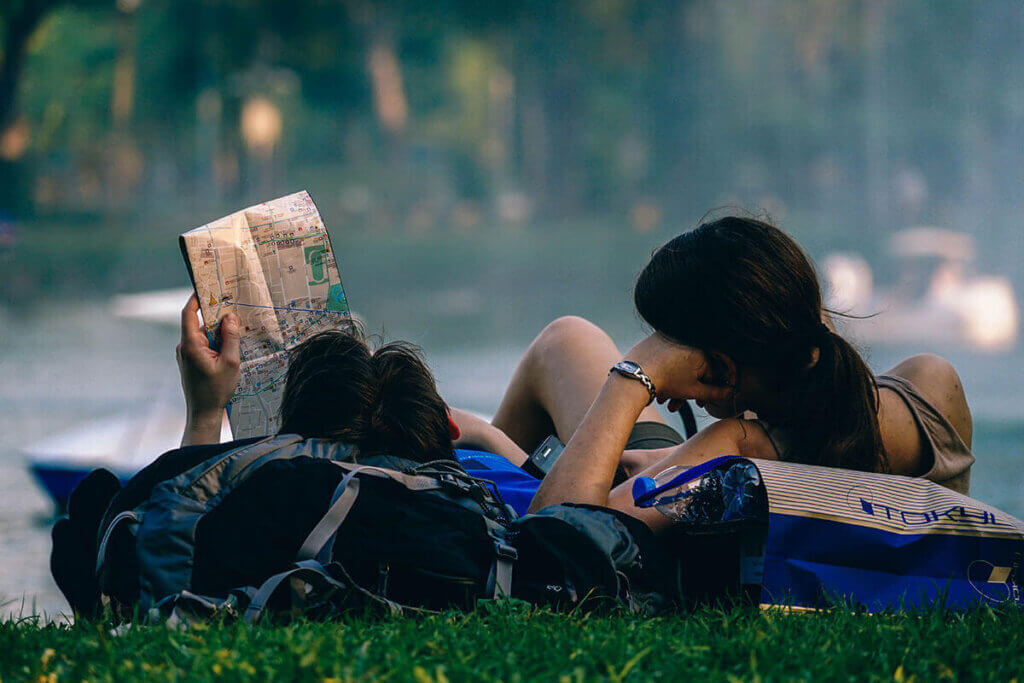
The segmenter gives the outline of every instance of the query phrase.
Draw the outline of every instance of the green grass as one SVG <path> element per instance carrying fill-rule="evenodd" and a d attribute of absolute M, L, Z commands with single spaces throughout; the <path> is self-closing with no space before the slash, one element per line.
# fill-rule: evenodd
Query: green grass
<path fill-rule="evenodd" d="M 0 623 L 0 680 L 135 680 L 140 678 L 160 680 L 260 680 L 389 679 L 402 681 L 487 680 L 755 680 L 759 679 L 1010 680 L 1024 672 L 1024 611 L 982 609 L 960 615 L 939 610 L 922 615 L 859 615 L 844 611 L 792 614 L 741 607 L 725 609 L 704 608 L 692 613 L 650 619 L 624 614 L 559 614 L 509 603 L 486 604 L 471 613 L 416 617 L 353 617 L 326 623 L 301 622 L 251 627 L 236 623 L 215 623 L 180 632 L 160 626 L 135 627 L 115 637 L 109 625 L 83 623 L 71 626 L 43 625 L 31 620 Z"/>

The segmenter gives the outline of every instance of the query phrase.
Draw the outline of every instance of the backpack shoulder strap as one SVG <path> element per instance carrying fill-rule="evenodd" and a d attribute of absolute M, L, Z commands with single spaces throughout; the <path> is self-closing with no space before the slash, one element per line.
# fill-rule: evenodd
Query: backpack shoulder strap
<path fill-rule="evenodd" d="M 257 468 L 269 456 L 280 456 L 281 449 L 302 442 L 302 437 L 296 434 L 271 436 L 239 449 L 229 451 L 199 465 L 164 483 L 160 486 L 170 486 L 179 490 L 191 490 L 193 499 L 202 502 L 220 494 L 225 481 L 240 481 Z"/>
<path fill-rule="evenodd" d="M 135 524 L 139 523 L 139 515 L 133 510 L 129 510 L 118 513 L 114 516 L 104 531 L 103 535 L 98 547 L 95 568 L 95 573 L 99 574 L 105 561 L 108 547 L 112 536 L 115 531 L 122 523 L 129 522 Z"/>
<path fill-rule="evenodd" d="M 297 560 L 302 561 L 316 558 L 323 564 L 328 563 L 332 554 L 334 537 L 354 505 L 359 492 L 359 480 L 354 477 L 359 473 L 390 479 L 413 491 L 440 490 L 443 484 L 434 477 L 406 474 L 383 468 L 349 463 L 334 462 L 347 472 L 335 490 L 330 507 L 306 538 L 297 555 Z"/>
<path fill-rule="evenodd" d="M 336 535 L 353 507 L 359 494 L 359 479 L 355 476 L 361 473 L 371 476 L 381 476 L 392 480 L 414 491 L 440 490 L 449 484 L 439 477 L 405 474 L 377 467 L 336 462 L 338 466 L 348 471 L 335 490 L 330 507 L 306 538 L 297 554 L 298 563 L 315 560 L 324 566 L 331 561 Z M 487 529 L 494 543 L 495 557 L 485 591 L 492 597 L 511 596 L 512 575 L 514 564 L 518 558 L 517 551 L 495 532 L 494 523 L 487 523 Z"/>
<path fill-rule="evenodd" d="M 261 617 L 273 595 L 284 585 L 288 584 L 293 610 L 301 611 L 308 602 L 310 596 L 315 596 L 317 602 L 330 600 L 333 596 L 342 595 L 353 589 L 371 602 L 386 606 L 392 614 L 400 614 L 406 610 L 424 613 L 431 612 L 424 609 L 402 605 L 364 589 L 351 579 L 340 564 L 334 563 L 329 566 L 339 572 L 347 583 L 341 581 L 330 574 L 327 567 L 314 560 L 299 561 L 290 569 L 270 577 L 257 589 L 253 593 L 244 614 L 244 620 L 250 624 Z"/>

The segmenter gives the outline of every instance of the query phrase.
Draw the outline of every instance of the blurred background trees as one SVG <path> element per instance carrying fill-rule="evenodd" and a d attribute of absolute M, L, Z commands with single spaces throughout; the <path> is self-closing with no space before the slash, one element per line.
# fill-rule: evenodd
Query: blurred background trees
<path fill-rule="evenodd" d="M 715 205 L 736 204 L 768 211 L 813 247 L 860 246 L 909 223 L 936 223 L 982 235 L 991 264 L 1013 271 L 1020 257 L 1021 155 L 1024 145 L 1024 5 L 1006 0 L 979 3 L 867 0 L 636 0 L 487 1 L 261 0 L 1 0 L 0 5 L 0 209 L 44 230 L 67 220 L 120 220 L 140 231 L 137 216 L 164 216 L 176 228 L 272 195 L 308 186 L 326 214 L 347 225 L 381 232 L 488 231 L 514 224 L 529 229 L 594 219 L 624 231 L 678 230 Z"/>

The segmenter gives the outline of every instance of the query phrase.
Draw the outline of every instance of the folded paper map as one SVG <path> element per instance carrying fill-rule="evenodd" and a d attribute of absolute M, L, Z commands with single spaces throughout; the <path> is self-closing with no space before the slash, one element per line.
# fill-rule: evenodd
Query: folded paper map
<path fill-rule="evenodd" d="M 228 408 L 234 439 L 277 433 L 279 425 L 279 412 L 290 350 L 309 337 L 324 330 L 351 327 L 352 321 L 330 240 L 319 213 L 308 193 L 304 191 L 250 207 L 180 235 L 180 246 L 194 284 L 207 330 L 215 330 L 226 313 L 233 312 L 239 318 L 241 337 L 241 379 Z"/>

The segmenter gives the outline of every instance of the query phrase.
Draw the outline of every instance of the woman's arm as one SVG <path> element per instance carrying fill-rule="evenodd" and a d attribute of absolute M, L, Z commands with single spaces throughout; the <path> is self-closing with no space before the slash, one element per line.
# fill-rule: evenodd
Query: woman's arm
<path fill-rule="evenodd" d="M 199 304 L 193 293 L 182 311 L 181 322 L 181 340 L 176 350 L 180 376 L 187 409 L 187 419 L 181 446 L 219 443 L 224 410 L 235 391 L 240 375 L 240 340 L 237 317 L 232 313 L 223 318 L 220 331 L 221 337 L 221 347 L 218 352 L 210 348 L 198 318 Z"/>
<path fill-rule="evenodd" d="M 726 455 L 736 455 L 749 458 L 778 459 L 774 449 L 762 428 L 755 423 L 739 418 L 727 418 L 713 423 L 684 443 L 674 448 L 668 456 L 636 475 L 652 477 L 672 466 L 692 467 L 711 459 Z M 671 521 L 654 508 L 639 508 L 634 505 L 632 488 L 635 477 L 631 477 L 611 491 L 604 506 L 619 510 L 639 519 L 656 531 L 668 527 Z"/>
<path fill-rule="evenodd" d="M 613 373 L 608 378 L 582 422 L 551 469 L 544 478 L 530 505 L 529 511 L 533 512 L 550 505 L 570 502 L 601 505 L 606 504 L 618 463 L 632 429 L 642 409 L 647 405 L 649 398 L 648 390 L 640 383 Z"/>
<path fill-rule="evenodd" d="M 607 378 L 600 392 L 563 452 L 543 481 L 529 507 L 532 512 L 549 505 L 569 502 L 602 505 L 607 505 L 613 478 L 630 433 L 640 413 L 650 401 L 648 390 L 639 382 L 612 372 Z M 654 384 L 659 401 L 697 398 L 707 401 L 722 401 L 727 399 L 732 391 L 729 387 L 708 384 L 709 368 L 703 353 L 696 349 L 675 344 L 655 333 L 639 343 L 625 357 L 641 366 Z"/>
<path fill-rule="evenodd" d="M 527 454 L 509 437 L 500 429 L 482 419 L 463 410 L 451 408 L 450 413 L 461 433 L 460 438 L 454 442 L 455 448 L 476 448 L 500 455 L 504 457 L 517 466 L 522 466 L 528 458 Z"/>

